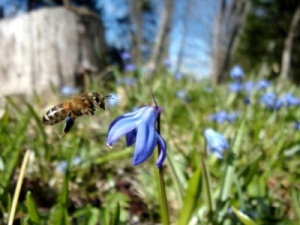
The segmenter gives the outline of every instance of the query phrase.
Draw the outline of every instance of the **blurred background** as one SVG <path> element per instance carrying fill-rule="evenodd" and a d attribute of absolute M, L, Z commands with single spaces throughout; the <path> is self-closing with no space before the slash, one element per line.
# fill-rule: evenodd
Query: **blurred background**
<path fill-rule="evenodd" d="M 198 78 L 209 78 L 215 83 L 223 82 L 231 66 L 239 64 L 248 72 L 254 72 L 261 77 L 288 79 L 298 83 L 298 47 L 299 36 L 298 32 L 299 18 L 298 1 L 236 1 L 232 0 L 208 1 L 199 1 L 195 0 L 179 1 L 170 0 L 162 1 L 129 1 L 125 0 L 107 1 L 103 0 L 83 1 L 73 1 L 69 0 L 61 1 L 35 1 L 16 0 L 10 1 L 0 0 L 1 29 L 1 80 L 11 87 L 2 89 L 3 94 L 18 92 L 26 92 L 28 85 L 32 85 L 31 89 L 44 90 L 50 81 L 61 87 L 65 85 L 80 85 L 83 74 L 102 73 L 109 65 L 116 65 L 122 70 L 132 70 L 140 68 L 150 63 L 159 68 L 165 65 L 172 74 L 185 74 Z M 26 85 L 14 86 L 15 80 Z M 76 77 L 77 81 L 69 80 Z M 63 8 L 69 10 L 60 12 Z"/>
<path fill-rule="evenodd" d="M 168 145 L 168 157 L 164 163 L 165 177 L 171 224 L 300 224 L 300 175 L 299 170 L 300 112 L 299 108 L 300 56 L 299 46 L 300 0 L 89 0 L 0 0 L 0 220 L 0 224 L 7 224 L 22 160 L 26 151 L 32 152 L 26 172 L 13 224 L 162 224 L 155 178 L 156 169 L 154 157 L 136 168 L 131 165 L 133 147 L 126 148 L 125 140 L 121 140 L 111 149 L 106 147 L 107 130 L 111 121 L 118 116 L 154 101 L 147 87 L 151 86 L 158 104 L 164 108 L 161 118 L 161 132 Z M 63 122 L 53 126 L 44 126 L 40 120 L 48 109 L 85 91 L 95 91 L 114 96 L 106 101 L 107 110 L 98 109 L 94 116 L 78 118 L 69 134 L 62 139 Z M 229 149 L 216 157 L 212 153 L 204 158 L 207 141 L 203 135 L 204 129 L 211 127 L 225 136 L 229 144 Z"/>

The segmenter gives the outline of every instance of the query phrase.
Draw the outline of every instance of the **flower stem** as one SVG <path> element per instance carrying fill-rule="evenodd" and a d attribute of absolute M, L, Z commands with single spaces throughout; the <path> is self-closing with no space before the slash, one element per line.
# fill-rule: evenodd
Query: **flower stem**
<path fill-rule="evenodd" d="M 163 169 L 162 167 L 157 169 L 159 188 L 159 192 L 160 196 L 159 201 L 160 199 L 160 211 L 162 224 L 167 225 L 169 225 L 169 214 L 168 205 L 165 188 L 164 173 Z"/>
<path fill-rule="evenodd" d="M 162 166 L 155 171 L 159 171 L 156 173 L 157 175 L 159 189 L 160 199 L 159 197 L 160 203 L 160 212 L 161 216 L 162 224 L 167 225 L 169 225 L 170 224 L 169 219 L 169 211 L 167 199 L 166 194 L 164 176 L 164 171 Z M 157 133 L 160 134 L 160 115 L 158 115 L 157 122 Z M 160 148 L 158 145 L 158 156 L 160 153 Z"/>

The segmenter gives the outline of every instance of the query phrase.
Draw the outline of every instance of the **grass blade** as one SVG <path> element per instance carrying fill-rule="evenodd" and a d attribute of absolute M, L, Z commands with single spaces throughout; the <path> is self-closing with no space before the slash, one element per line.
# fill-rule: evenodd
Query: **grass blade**
<path fill-rule="evenodd" d="M 36 205 L 33 199 L 30 190 L 28 193 L 27 191 L 26 199 L 26 203 L 29 216 L 30 222 L 30 223 L 37 224 L 41 224 Z"/>
<path fill-rule="evenodd" d="M 256 223 L 251 220 L 248 216 L 234 207 L 232 207 L 235 214 L 240 220 L 244 225 L 256 225 Z"/>
<path fill-rule="evenodd" d="M 115 210 L 112 216 L 111 225 L 118 225 L 120 221 L 119 222 L 120 216 L 120 204 L 116 203 L 118 204 L 116 205 Z"/>
<path fill-rule="evenodd" d="M 44 144 L 45 151 L 48 152 L 47 136 L 42 125 L 40 117 L 39 117 L 33 108 L 29 103 L 25 102 L 25 104 L 36 122 L 37 126 L 39 130 L 39 132 L 42 136 Z"/>
<path fill-rule="evenodd" d="M 68 225 L 70 224 L 69 219 L 69 217 L 67 209 L 68 205 L 67 206 L 68 200 L 68 188 L 69 172 L 69 168 L 66 169 L 66 174 L 65 174 L 62 188 L 57 205 L 54 207 L 50 217 L 50 224 L 57 225 Z"/>
<path fill-rule="evenodd" d="M 235 158 L 238 154 L 244 132 L 244 128 L 245 128 L 244 122 L 243 122 L 240 127 L 234 139 L 232 146 L 233 147 L 229 149 L 229 152 L 226 163 L 226 167 L 222 186 L 221 191 L 220 199 L 221 201 L 225 201 L 228 199 L 232 185 L 234 176 L 234 165 Z"/>
<path fill-rule="evenodd" d="M 177 194 L 180 206 L 181 205 L 182 205 L 184 193 L 184 188 L 186 185 L 185 179 L 183 173 L 180 169 L 171 151 L 169 151 L 167 156 L 168 164 L 170 165 L 170 169 L 173 182 L 175 185 L 175 190 Z"/>
<path fill-rule="evenodd" d="M 114 151 L 110 152 L 110 153 L 98 158 L 93 161 L 96 164 L 100 164 L 108 162 L 112 160 L 115 160 L 123 158 L 128 156 L 132 154 L 133 150 L 130 147 L 122 150 Z"/>
<path fill-rule="evenodd" d="M 31 151 L 27 150 L 23 159 L 23 161 L 21 167 L 20 173 L 17 184 L 15 191 L 15 193 L 13 199 L 12 207 L 10 213 L 8 225 L 12 225 L 13 223 L 16 210 L 20 193 L 24 177 L 24 176 L 28 161 L 30 152 Z"/>
<path fill-rule="evenodd" d="M 198 168 L 194 173 L 190 179 L 189 178 L 188 184 L 183 201 L 183 205 L 180 211 L 180 215 L 178 225 L 187 225 L 190 220 L 195 210 L 195 208 L 199 200 L 199 199 L 201 192 L 201 168 Z"/>

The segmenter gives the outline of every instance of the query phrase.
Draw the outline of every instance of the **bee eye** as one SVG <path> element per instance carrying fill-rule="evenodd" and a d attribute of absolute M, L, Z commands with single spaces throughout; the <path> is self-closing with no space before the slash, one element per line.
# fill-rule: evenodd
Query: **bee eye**
<path fill-rule="evenodd" d="M 96 103 L 99 103 L 100 101 L 99 97 L 98 96 L 94 96 L 93 98 Z"/>

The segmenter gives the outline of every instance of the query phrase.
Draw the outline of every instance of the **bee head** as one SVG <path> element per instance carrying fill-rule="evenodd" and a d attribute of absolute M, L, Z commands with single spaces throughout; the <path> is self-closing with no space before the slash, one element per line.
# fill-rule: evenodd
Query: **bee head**
<path fill-rule="evenodd" d="M 103 109 L 104 111 L 105 109 L 105 100 L 106 98 L 110 98 L 112 97 L 111 95 L 103 96 L 101 94 L 97 93 L 93 93 L 93 105 L 94 103 L 95 107 L 99 107 Z"/>

